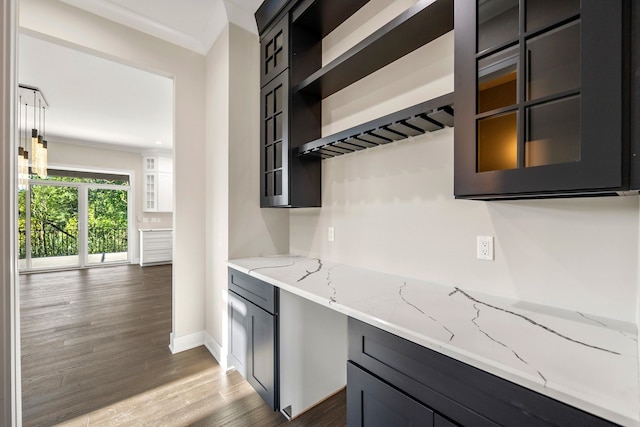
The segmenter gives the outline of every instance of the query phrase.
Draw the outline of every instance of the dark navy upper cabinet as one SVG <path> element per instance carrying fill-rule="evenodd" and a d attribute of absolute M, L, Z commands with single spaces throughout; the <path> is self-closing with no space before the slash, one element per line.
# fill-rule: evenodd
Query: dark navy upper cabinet
<path fill-rule="evenodd" d="M 600 193 L 605 194 L 627 190 L 635 186 L 630 177 L 634 149 L 629 140 L 630 68 L 638 66 L 631 58 L 631 3 L 625 0 L 567 0 L 562 2 L 547 0 L 456 0 L 455 5 L 455 94 L 456 117 L 455 146 L 455 197 L 492 199 Z"/>
<path fill-rule="evenodd" d="M 443 105 L 431 105 L 430 100 L 412 107 L 406 116 L 388 115 L 366 123 L 375 123 L 372 128 L 355 127 L 342 131 L 337 141 L 331 135 L 326 142 L 322 137 L 322 100 L 384 67 L 453 29 L 453 0 L 421 0 L 329 63 L 322 65 L 322 39 L 364 6 L 370 0 L 265 0 L 255 15 L 260 33 L 261 49 L 261 140 L 261 207 L 319 207 L 321 203 L 321 159 L 380 145 L 428 131 L 435 124 L 439 129 L 453 124 L 453 109 L 448 96 L 442 99 Z M 282 87 L 282 96 L 277 98 L 271 95 Z M 405 125 L 412 120 L 426 125 Z M 282 100 L 275 109 L 272 103 Z"/>
<path fill-rule="evenodd" d="M 319 160 L 298 157 L 294 150 L 308 140 L 319 136 L 319 103 L 312 100 L 303 100 L 291 90 L 297 76 L 309 67 L 320 67 L 320 46 L 316 44 L 319 39 L 307 36 L 307 30 L 291 22 L 291 9 L 296 2 L 283 3 L 281 11 L 275 7 L 282 2 L 273 0 L 265 2 L 256 14 L 256 19 L 271 20 L 271 24 L 262 31 L 260 38 L 261 99 L 260 112 L 260 175 L 260 199 L 261 207 L 313 207 L 320 206 L 321 182 L 321 166 Z M 275 17 L 268 17 L 267 10 L 277 11 Z"/>
<path fill-rule="evenodd" d="M 265 34 L 261 38 L 260 58 L 261 76 L 261 87 L 266 84 L 289 67 L 289 28 L 288 15 L 285 15 L 280 21 Z"/>

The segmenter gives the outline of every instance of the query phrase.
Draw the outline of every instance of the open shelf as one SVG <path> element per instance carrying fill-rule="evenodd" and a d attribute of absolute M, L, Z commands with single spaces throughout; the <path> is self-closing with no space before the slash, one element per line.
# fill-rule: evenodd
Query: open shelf
<path fill-rule="evenodd" d="M 313 94 L 323 99 L 335 93 L 452 30 L 454 26 L 453 4 L 455 0 L 422 0 L 346 52 L 302 81 L 294 90 Z"/>
<path fill-rule="evenodd" d="M 292 21 L 294 25 L 301 26 L 323 38 L 329 34 L 363 6 L 369 2 L 369 0 L 319 0 L 304 0 L 292 11 Z"/>
<path fill-rule="evenodd" d="M 453 93 L 444 95 L 340 132 L 302 145 L 298 150 L 298 155 L 316 158 L 326 159 L 407 138 L 453 126 L 454 124 Z"/>

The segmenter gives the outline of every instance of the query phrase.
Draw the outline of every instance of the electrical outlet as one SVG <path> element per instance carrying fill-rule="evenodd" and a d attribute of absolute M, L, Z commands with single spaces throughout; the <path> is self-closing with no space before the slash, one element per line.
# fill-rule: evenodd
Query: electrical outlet
<path fill-rule="evenodd" d="M 493 236 L 477 236 L 477 257 L 479 260 L 483 260 L 494 261 L 494 240 Z"/>
<path fill-rule="evenodd" d="M 335 231 L 334 227 L 328 227 L 328 241 L 330 242 L 334 242 L 335 238 Z"/>

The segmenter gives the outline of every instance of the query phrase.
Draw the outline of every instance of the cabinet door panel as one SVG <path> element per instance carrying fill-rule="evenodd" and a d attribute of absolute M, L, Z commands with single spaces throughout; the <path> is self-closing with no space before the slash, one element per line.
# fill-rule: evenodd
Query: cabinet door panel
<path fill-rule="evenodd" d="M 157 212 L 157 199 L 158 195 L 157 184 L 157 173 L 144 173 L 144 204 L 143 211 L 148 212 Z"/>
<path fill-rule="evenodd" d="M 243 377 L 247 378 L 247 365 L 249 320 L 248 306 L 250 303 L 240 297 L 236 296 L 233 292 L 228 292 L 228 298 L 229 334 L 229 355 L 230 362 Z"/>
<path fill-rule="evenodd" d="M 443 417 L 438 414 L 434 414 L 434 427 L 457 427 L 458 425 L 451 421 Z"/>
<path fill-rule="evenodd" d="M 287 13 L 272 29 L 261 38 L 261 86 L 263 86 L 289 67 L 289 18 Z"/>
<path fill-rule="evenodd" d="M 425 406 L 351 363 L 347 365 L 347 398 L 348 402 L 347 411 L 347 422 L 350 427 L 421 426 L 433 426 L 433 411 Z"/>
<path fill-rule="evenodd" d="M 260 191 L 261 207 L 280 206 L 285 206 L 289 204 L 289 149 L 290 145 L 289 136 L 289 78 L 288 71 L 286 70 L 261 89 L 261 114 L 260 118 L 261 140 L 260 152 L 261 162 L 260 171 L 261 187 Z"/>
<path fill-rule="evenodd" d="M 252 304 L 248 304 L 249 330 L 249 351 L 247 380 L 267 403 L 267 404 L 276 410 L 275 354 L 276 328 L 275 316 L 268 313 Z"/>
<path fill-rule="evenodd" d="M 158 180 L 157 208 L 158 212 L 173 212 L 173 175 L 174 174 L 170 173 L 161 172 L 157 174 Z"/>
<path fill-rule="evenodd" d="M 627 37 L 623 16 L 628 13 L 628 2 L 600 0 L 556 2 L 549 1 L 457 0 L 455 4 L 455 84 L 456 126 L 454 150 L 455 177 L 454 190 L 456 197 L 486 199 L 597 193 L 608 194 L 627 189 L 625 122 L 623 114 L 623 82 L 627 77 L 623 65 L 623 39 Z M 512 37 L 513 25 L 506 26 L 505 16 L 517 10 L 520 15 L 518 37 Z M 488 34 L 493 42 L 483 45 L 483 34 Z M 514 7 L 498 13 L 511 2 Z"/>

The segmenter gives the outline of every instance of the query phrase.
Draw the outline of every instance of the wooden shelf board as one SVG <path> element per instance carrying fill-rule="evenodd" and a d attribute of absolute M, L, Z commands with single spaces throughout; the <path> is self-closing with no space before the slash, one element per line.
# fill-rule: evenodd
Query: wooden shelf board
<path fill-rule="evenodd" d="M 350 85 L 437 38 L 453 29 L 453 0 L 422 0 L 415 5 L 324 67 L 314 73 L 302 81 L 293 91 L 299 91 L 310 92 L 319 96 L 323 99 Z"/>
<path fill-rule="evenodd" d="M 326 37 L 330 33 L 366 4 L 370 1 L 368 0 L 306 0 L 297 6 L 292 13 L 292 21 L 294 25 L 299 25 L 314 32 L 322 38 Z"/>

